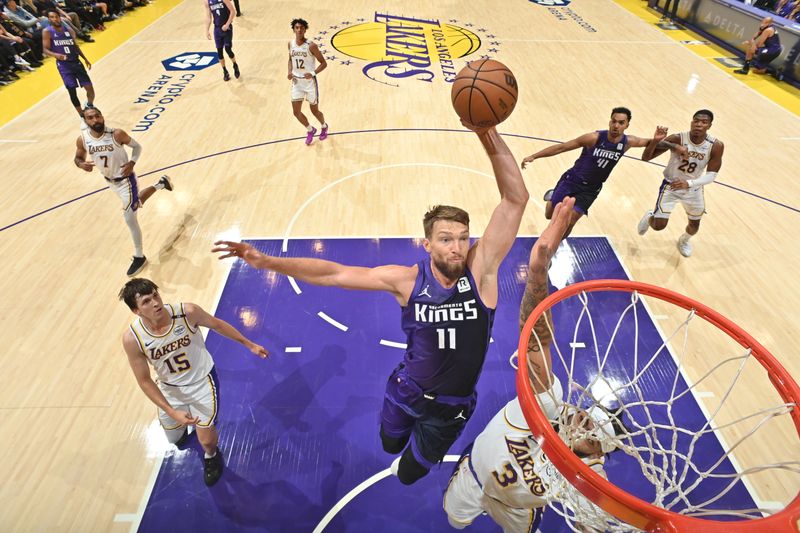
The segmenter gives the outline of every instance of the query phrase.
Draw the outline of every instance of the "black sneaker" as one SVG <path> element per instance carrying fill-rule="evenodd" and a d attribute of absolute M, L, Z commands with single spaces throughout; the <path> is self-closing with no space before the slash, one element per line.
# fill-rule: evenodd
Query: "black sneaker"
<path fill-rule="evenodd" d="M 233 67 L 234 73 L 234 75 L 237 79 L 240 78 L 240 71 L 237 63 L 234 63 Z"/>
<path fill-rule="evenodd" d="M 227 82 L 227 81 L 231 80 L 230 75 L 227 69 L 224 70 L 223 80 Z"/>
<path fill-rule="evenodd" d="M 552 197 L 554 190 L 555 189 L 549 189 L 544 195 L 543 200 L 546 202 L 550 201 Z"/>
<path fill-rule="evenodd" d="M 164 175 L 159 179 L 158 183 L 163 185 L 164 190 L 173 191 L 173 186 L 170 178 L 168 175 Z"/>
<path fill-rule="evenodd" d="M 127 272 L 127 277 L 132 277 L 139 273 L 143 269 L 146 264 L 147 260 L 145 256 L 139 257 L 134 256 L 131 264 Z"/>
<path fill-rule="evenodd" d="M 189 435 L 188 427 L 184 427 L 184 429 L 183 433 L 179 439 L 174 443 L 177 448 L 182 449 L 182 448 L 186 443 L 188 441 Z"/>
<path fill-rule="evenodd" d="M 223 469 L 222 451 L 218 448 L 216 454 L 211 458 L 204 458 L 204 481 L 207 487 L 213 486 L 221 477 Z"/>

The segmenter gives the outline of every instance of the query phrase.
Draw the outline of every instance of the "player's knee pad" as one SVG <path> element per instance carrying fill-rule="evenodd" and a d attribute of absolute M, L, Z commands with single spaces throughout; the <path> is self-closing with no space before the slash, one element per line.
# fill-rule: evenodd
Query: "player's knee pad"
<path fill-rule="evenodd" d="M 233 59 L 235 56 L 234 52 L 233 54 L 232 46 L 230 45 L 226 45 L 225 47 L 225 51 L 227 54 L 229 58 Z"/>
<path fill-rule="evenodd" d="M 410 435 L 405 435 L 407 436 L 397 438 L 386 435 L 382 427 L 380 429 L 380 437 L 384 451 L 390 454 L 398 454 L 402 452 L 408 442 Z"/>
<path fill-rule="evenodd" d="M 223 50 L 222 46 L 217 48 L 218 59 L 222 60 L 223 58 L 224 60 Z"/>
<path fill-rule="evenodd" d="M 81 104 L 77 94 L 77 89 L 68 87 L 67 90 L 69 94 L 71 102 L 72 102 L 73 106 L 77 107 L 81 107 Z"/>
<path fill-rule="evenodd" d="M 410 485 L 426 475 L 429 471 L 429 469 L 421 465 L 414 456 L 411 447 L 408 447 L 401 458 L 398 469 L 397 478 L 405 485 Z"/>

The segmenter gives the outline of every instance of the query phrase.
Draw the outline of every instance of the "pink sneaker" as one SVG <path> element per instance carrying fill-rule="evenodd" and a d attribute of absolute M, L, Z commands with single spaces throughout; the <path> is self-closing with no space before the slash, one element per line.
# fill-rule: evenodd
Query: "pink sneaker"
<path fill-rule="evenodd" d="M 312 130 L 307 133 L 307 135 L 305 143 L 307 145 L 311 145 L 313 141 L 313 140 L 315 133 L 316 135 L 317 129 L 312 127 Z"/>
<path fill-rule="evenodd" d="M 319 136 L 319 140 L 322 141 L 323 141 L 327 138 L 328 134 L 328 126 L 326 126 L 322 128 Z"/>

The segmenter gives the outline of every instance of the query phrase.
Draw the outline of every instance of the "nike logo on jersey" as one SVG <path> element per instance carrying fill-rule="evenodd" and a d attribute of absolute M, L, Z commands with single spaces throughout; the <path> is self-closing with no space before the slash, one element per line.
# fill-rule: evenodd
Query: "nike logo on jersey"
<path fill-rule="evenodd" d="M 145 342 L 145 346 L 148 347 L 156 341 L 151 341 L 149 342 Z"/>
<path fill-rule="evenodd" d="M 422 291 L 417 295 L 417 297 L 424 296 L 426 296 L 430 298 L 431 296 L 428 291 L 429 289 L 429 285 L 426 285 Z"/>

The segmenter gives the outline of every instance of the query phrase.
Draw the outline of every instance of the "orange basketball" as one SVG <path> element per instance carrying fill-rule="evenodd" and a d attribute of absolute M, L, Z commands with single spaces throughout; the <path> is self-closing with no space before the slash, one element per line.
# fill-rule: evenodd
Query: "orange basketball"
<path fill-rule="evenodd" d="M 452 86 L 451 95 L 453 106 L 459 116 L 466 122 L 475 126 L 486 127 L 494 126 L 500 123 L 510 115 L 516 104 L 518 92 L 517 83 L 513 73 L 503 64 L 495 60 L 486 59 L 469 62 L 458 74 Z"/>

